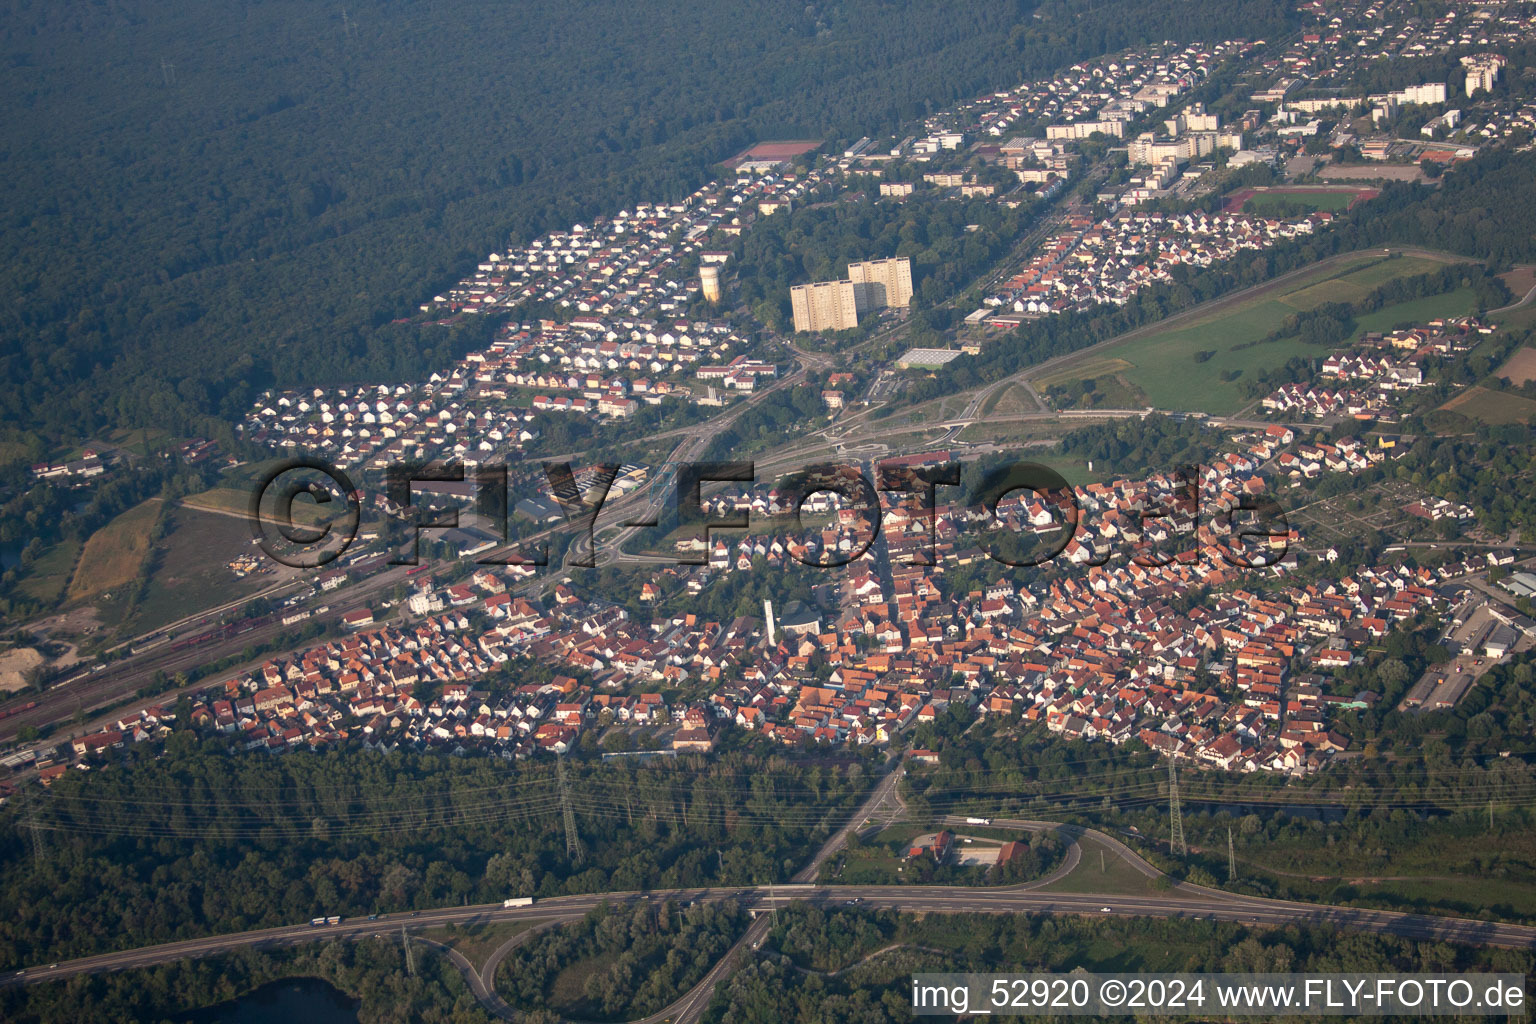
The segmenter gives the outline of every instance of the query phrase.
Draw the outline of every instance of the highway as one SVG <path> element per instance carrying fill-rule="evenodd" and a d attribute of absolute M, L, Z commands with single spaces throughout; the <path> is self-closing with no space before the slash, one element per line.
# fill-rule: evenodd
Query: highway
<path fill-rule="evenodd" d="M 344 920 L 338 925 L 317 927 L 303 923 L 186 940 L 92 956 L 0 974 L 0 984 L 14 985 L 150 966 L 187 958 L 207 957 L 236 949 L 335 939 L 390 938 L 403 927 L 416 931 L 440 926 L 535 921 L 548 925 L 572 922 L 604 902 L 734 900 L 759 916 L 747 933 L 698 986 L 663 1013 L 677 1024 L 700 1015 L 714 984 L 749 945 L 754 949 L 767 932 L 767 911 L 797 900 L 835 907 L 857 900 L 860 906 L 930 913 L 1023 913 L 1102 916 L 1107 914 L 1232 922 L 1264 926 L 1299 924 L 1324 925 L 1407 938 L 1536 950 L 1536 928 L 1460 918 L 1330 906 L 1239 895 L 1186 883 L 1172 884 L 1166 891 L 1134 895 L 1052 891 L 1052 886 L 1077 866 L 1078 856 L 1046 878 L 1012 887 L 902 886 L 815 884 L 800 880 L 812 876 L 855 827 L 884 824 L 900 811 L 896 790 L 900 769 L 888 772 L 842 830 L 820 848 L 810 864 L 789 885 L 694 888 L 599 893 L 544 899 L 531 906 L 507 908 L 497 904 L 449 907 Z M 1161 874 L 1118 839 L 1099 831 L 1049 821 L 995 818 L 992 827 L 1056 832 L 1073 843 L 1068 855 L 1078 851 L 1077 839 L 1090 836 L 1151 880 Z M 483 973 L 460 964 L 487 1009 L 493 1004 L 495 966 L 523 936 L 494 952 Z M 944 818 L 942 824 L 963 825 L 963 818 Z"/>
<path fill-rule="evenodd" d="M 571 922 L 605 902 L 735 900 L 752 911 L 766 911 L 796 900 L 834 906 L 857 899 L 862 906 L 917 912 L 956 913 L 1025 913 L 1102 916 L 1106 914 L 1220 921 L 1273 926 L 1293 924 L 1326 925 L 1408 938 L 1536 950 L 1536 928 L 1483 921 L 1301 903 L 1242 896 L 1181 883 L 1163 894 L 1131 896 L 1099 893 L 1044 892 L 1024 886 L 1005 888 L 971 888 L 944 886 L 791 885 L 657 890 L 649 892 L 615 892 L 551 898 L 526 907 L 505 908 L 496 903 L 349 919 L 333 926 L 314 927 L 306 923 L 182 941 L 37 966 L 0 975 L 0 984 L 23 984 L 156 965 L 182 959 L 204 957 L 237 949 L 343 938 L 393 937 L 403 925 L 410 929 L 529 920 Z M 1098 841 L 1115 841 L 1096 832 Z"/>
<path fill-rule="evenodd" d="M 1107 914 L 1236 922 L 1251 925 L 1319 924 L 1411 938 L 1529 949 L 1536 948 L 1536 928 L 1464 919 L 1337 907 L 1250 897 L 1184 883 L 1172 884 L 1164 891 L 1132 895 L 1055 891 L 1081 862 L 1081 839 L 1090 838 L 1152 882 L 1162 874 L 1117 838 L 1085 827 L 1032 819 L 993 818 L 992 827 L 1055 833 L 1070 843 L 1062 864 L 1042 878 L 1011 887 L 819 885 L 812 880 L 853 834 L 883 830 L 906 812 L 898 789 L 903 770 L 891 760 L 867 797 L 787 884 L 611 892 L 549 898 L 532 905 L 508 908 L 498 904 L 448 907 L 343 920 L 335 925 L 315 927 L 307 922 L 167 943 L 30 967 L 0 974 L 0 985 L 14 985 L 151 966 L 183 959 L 213 956 L 241 948 L 277 946 L 331 939 L 391 938 L 403 929 L 409 932 L 444 926 L 534 921 L 539 925 L 505 942 L 478 969 L 463 956 L 420 934 L 409 939 L 445 950 L 486 1012 L 507 1020 L 518 1016 L 495 991 L 495 974 L 502 960 L 537 930 L 574 922 L 605 902 L 733 900 L 755 915 L 748 929 L 697 985 L 659 1012 L 634 1024 L 698 1024 L 717 984 L 764 941 L 771 927 L 770 911 L 794 901 L 935 913 L 1025 913 L 1098 916 Z M 937 823 L 959 827 L 965 819 L 945 816 Z"/>

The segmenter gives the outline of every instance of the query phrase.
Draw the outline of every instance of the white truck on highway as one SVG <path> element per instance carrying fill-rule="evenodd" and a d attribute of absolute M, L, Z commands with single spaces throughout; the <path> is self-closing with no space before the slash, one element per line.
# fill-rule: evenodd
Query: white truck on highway
<path fill-rule="evenodd" d="M 313 927 L 319 927 L 340 924 L 343 918 L 339 916 L 330 916 L 328 917 L 319 917 L 311 919 L 310 924 Z"/>
<path fill-rule="evenodd" d="M 522 897 L 520 898 L 513 898 L 505 899 L 503 903 L 504 908 L 509 908 L 533 905 L 534 901 L 534 897 Z"/>
<path fill-rule="evenodd" d="M 991 819 L 982 817 L 968 817 L 965 819 L 966 824 L 975 825 L 991 825 Z"/>

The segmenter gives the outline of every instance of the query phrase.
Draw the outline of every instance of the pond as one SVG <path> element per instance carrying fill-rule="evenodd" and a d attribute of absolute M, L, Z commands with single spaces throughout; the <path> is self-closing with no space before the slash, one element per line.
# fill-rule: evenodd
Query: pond
<path fill-rule="evenodd" d="M 237 999 L 193 1012 L 178 1019 L 178 1024 L 291 1024 L 301 1021 L 305 1024 L 358 1024 L 357 1002 L 323 980 L 312 978 L 290 978 L 269 983 Z"/>

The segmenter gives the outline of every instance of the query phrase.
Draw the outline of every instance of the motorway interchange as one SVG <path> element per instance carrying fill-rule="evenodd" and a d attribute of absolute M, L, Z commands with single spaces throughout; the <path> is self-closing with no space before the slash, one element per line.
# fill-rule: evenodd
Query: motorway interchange
<path fill-rule="evenodd" d="M 1043 879 L 1008 887 L 835 885 L 810 881 L 853 831 L 874 832 L 891 823 L 902 811 L 895 787 L 901 772 L 891 770 L 845 826 L 835 832 L 790 884 L 596 893 L 549 898 L 524 905 L 489 904 L 447 907 L 342 920 L 319 926 L 310 922 L 181 941 L 25 968 L 0 975 L 0 985 L 32 984 L 80 975 L 140 968 L 187 958 L 209 957 L 237 949 L 340 939 L 392 938 L 403 929 L 414 933 L 443 926 L 537 921 L 538 926 L 505 942 L 480 969 L 452 950 L 447 950 L 485 1010 L 511 1020 L 517 1015 L 495 992 L 495 969 L 508 952 L 538 928 L 573 923 L 598 906 L 646 901 L 735 901 L 753 914 L 754 923 L 696 987 L 644 1023 L 697 1021 L 714 986 L 743 955 L 760 948 L 770 929 L 772 910 L 802 900 L 826 907 L 853 907 L 923 913 L 1017 913 L 1100 916 L 1105 914 L 1232 922 L 1260 928 L 1299 924 L 1321 925 L 1417 939 L 1536 950 L 1536 928 L 1485 921 L 1313 904 L 1240 895 L 1187 883 L 1172 884 L 1164 891 L 1137 895 L 1053 891 L 1054 884 L 1073 871 L 1080 860 L 1079 838 L 1090 838 L 1150 880 L 1161 874 L 1121 841 L 1101 832 L 1054 822 L 996 818 L 992 826 L 1033 832 L 1053 831 L 1071 843 L 1066 863 Z M 448 949 L 418 934 L 412 939 Z M 958 824 L 962 819 L 945 819 L 940 824 Z"/>

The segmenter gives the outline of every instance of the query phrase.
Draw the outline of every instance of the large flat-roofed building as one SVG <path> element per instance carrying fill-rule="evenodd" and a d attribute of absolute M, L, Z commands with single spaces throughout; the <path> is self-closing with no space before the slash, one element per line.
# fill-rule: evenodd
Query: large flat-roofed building
<path fill-rule="evenodd" d="M 910 303 L 913 291 L 910 258 L 892 258 L 848 264 L 849 280 L 857 287 L 862 287 L 863 296 L 856 296 L 860 310 L 887 307 L 907 307 Z"/>
<path fill-rule="evenodd" d="M 963 351 L 955 349 L 912 348 L 902 355 L 895 364 L 898 369 L 936 369 L 959 357 Z"/>
<path fill-rule="evenodd" d="M 857 326 L 858 308 L 855 285 L 849 279 L 799 285 L 791 288 L 791 300 L 794 330 L 800 332 L 848 330 Z"/>

